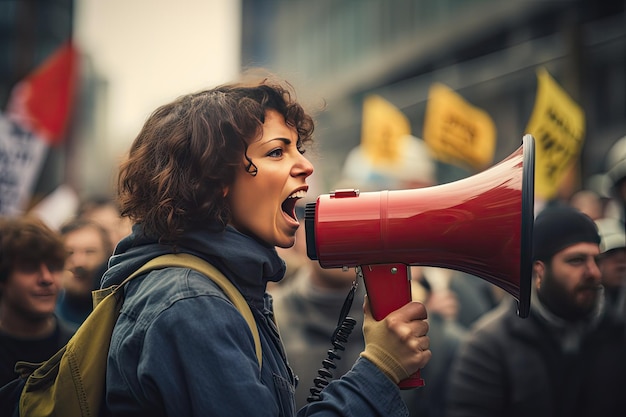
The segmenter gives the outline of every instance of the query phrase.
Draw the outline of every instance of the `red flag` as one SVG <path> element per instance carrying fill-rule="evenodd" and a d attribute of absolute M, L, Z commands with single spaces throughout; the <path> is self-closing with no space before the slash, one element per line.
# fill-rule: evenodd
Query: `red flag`
<path fill-rule="evenodd" d="M 61 142 L 68 126 L 73 103 L 78 71 L 78 52 L 70 40 L 64 44 L 43 63 L 24 79 L 19 82 L 13 89 L 8 106 L 8 116 L 19 123 L 25 128 L 38 135 L 50 145 L 55 145 Z"/>

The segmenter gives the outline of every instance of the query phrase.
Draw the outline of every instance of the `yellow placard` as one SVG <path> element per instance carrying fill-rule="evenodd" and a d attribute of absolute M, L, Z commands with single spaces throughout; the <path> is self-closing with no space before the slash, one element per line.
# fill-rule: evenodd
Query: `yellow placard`
<path fill-rule="evenodd" d="M 585 116 L 582 109 L 556 82 L 544 68 L 537 70 L 538 85 L 535 105 L 526 132 L 534 136 L 536 144 L 535 149 L 535 193 L 537 197 L 546 200 L 553 198 L 558 193 L 558 188 L 568 170 L 579 154 L 583 143 L 585 130 Z"/>
<path fill-rule="evenodd" d="M 435 83 L 430 87 L 424 125 L 423 138 L 436 158 L 446 163 L 468 165 L 476 169 L 483 169 L 492 163 L 495 151 L 496 133 L 495 125 L 491 117 L 484 111 L 469 104 L 459 95 L 443 84 Z"/>
<path fill-rule="evenodd" d="M 411 132 L 410 122 L 406 116 L 398 109 L 393 105 L 381 97 L 376 95 L 372 95 L 365 98 L 363 106 L 361 144 L 366 156 L 373 166 L 388 165 L 398 163 L 401 159 L 402 153 L 406 146 L 407 137 Z"/>

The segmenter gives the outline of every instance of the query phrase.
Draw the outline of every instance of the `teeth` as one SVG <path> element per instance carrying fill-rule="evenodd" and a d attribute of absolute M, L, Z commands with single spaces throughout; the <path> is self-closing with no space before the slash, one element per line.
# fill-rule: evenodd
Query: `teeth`
<path fill-rule="evenodd" d="M 292 198 L 299 199 L 306 197 L 306 191 L 302 190 L 298 191 L 297 191 L 290 195 L 288 198 Z"/>

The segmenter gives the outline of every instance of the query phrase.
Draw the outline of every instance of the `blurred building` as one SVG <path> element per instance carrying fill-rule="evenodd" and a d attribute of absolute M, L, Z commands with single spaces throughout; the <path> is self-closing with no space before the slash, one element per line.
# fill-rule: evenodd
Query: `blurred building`
<path fill-rule="evenodd" d="M 240 9 L 238 0 L 223 2 L 219 0 L 186 0 L 177 3 L 170 0 L 140 0 L 128 2 L 121 0 L 0 0 L 0 100 L 4 112 L 13 87 L 32 71 L 38 68 L 65 41 L 72 37 L 80 55 L 79 79 L 69 128 L 61 144 L 49 149 L 35 188 L 31 206 L 63 184 L 67 185 L 82 197 L 114 193 L 118 164 L 149 113 L 165 101 L 185 92 L 193 91 L 236 76 L 239 68 Z"/>
<path fill-rule="evenodd" d="M 348 151 L 359 143 L 362 101 L 366 94 L 378 94 L 397 106 L 410 118 L 414 135 L 421 136 L 428 91 L 433 82 L 445 83 L 474 105 L 487 111 L 494 120 L 498 132 L 495 162 L 499 161 L 519 147 L 534 104 L 537 81 L 535 71 L 543 66 L 584 110 L 586 117 L 586 137 L 580 160 L 581 178 L 604 170 L 604 156 L 611 144 L 626 132 L 626 25 L 625 2 L 582 0 L 543 1 L 511 0 L 242 0 L 242 65 L 264 66 L 294 81 L 301 97 L 316 103 L 324 99 L 327 108 L 319 117 L 317 136 L 323 163 L 317 167 L 329 184 L 336 178 Z"/>
<path fill-rule="evenodd" d="M 584 110 L 586 117 L 586 136 L 580 164 L 582 178 L 602 172 L 605 154 L 614 141 L 626 134 L 626 18 L 625 1 L 564 0 L 554 1 L 492 0 L 241 0 L 241 62 L 243 66 L 265 66 L 294 82 L 301 98 L 315 107 L 325 102 L 325 111 L 319 114 L 316 134 L 320 158 L 316 163 L 319 186 L 324 193 L 336 181 L 348 152 L 359 144 L 363 98 L 369 94 L 378 94 L 396 106 L 410 118 L 414 136 L 422 135 L 427 96 L 431 83 L 440 82 L 455 90 L 470 103 L 486 111 L 494 120 L 498 134 L 494 162 L 503 159 L 518 147 L 532 111 L 536 92 L 536 68 L 544 67 Z M 107 75 L 94 65 L 86 51 L 81 62 L 81 86 L 72 126 L 63 145 L 50 151 L 35 191 L 44 196 L 63 182 L 80 191 L 91 189 L 105 190 L 112 183 L 114 164 L 105 158 L 103 127 L 110 98 Z M 75 10 L 80 4 L 74 0 L 1 0 L 0 5 L 0 99 L 4 110 L 12 87 L 47 57 L 65 40 L 72 36 L 75 28 Z M 467 174 L 445 167 L 438 170 L 440 181 Z M 199 52 L 207 39 L 197 39 Z M 440 178 L 445 169 L 449 170 L 447 178 Z"/>
<path fill-rule="evenodd" d="M 0 67 L 0 102 L 5 106 L 12 87 L 35 67 L 40 64 L 65 41 L 71 36 L 73 27 L 73 14 L 74 0 L 1 0 L 0 5 Z"/>
<path fill-rule="evenodd" d="M 72 38 L 74 25 L 74 0 L 1 0 L 0 5 L 0 99 L 1 111 L 5 111 L 13 87 L 38 67 L 65 42 Z M 48 152 L 35 192 L 41 195 L 48 193 L 61 183 L 65 172 L 65 166 L 67 151 L 66 146 L 71 146 L 71 142 L 63 140 L 63 145 L 51 148 Z"/>

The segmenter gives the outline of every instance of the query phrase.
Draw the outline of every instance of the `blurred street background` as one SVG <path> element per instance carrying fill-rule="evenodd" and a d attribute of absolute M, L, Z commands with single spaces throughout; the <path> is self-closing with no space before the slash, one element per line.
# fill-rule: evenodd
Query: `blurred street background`
<path fill-rule="evenodd" d="M 317 116 L 314 193 L 327 193 L 338 180 L 348 152 L 360 143 L 364 98 L 373 95 L 381 96 L 407 116 L 413 136 L 422 137 L 429 91 L 433 83 L 443 83 L 473 105 L 489 114 L 497 130 L 494 164 L 518 149 L 536 102 L 538 69 L 543 67 L 585 112 L 584 140 L 574 174 L 561 192 L 567 194 L 587 186 L 586 180 L 604 171 L 607 150 L 626 133 L 626 14 L 624 1 L 570 0 L 156 0 L 0 0 L 0 99 L 5 109 L 15 86 L 67 40 L 72 39 L 80 58 L 79 81 L 67 131 L 57 145 L 50 148 L 35 183 L 31 206 L 64 183 L 83 197 L 92 194 L 112 193 L 117 164 L 152 110 L 179 95 L 232 80 L 246 67 L 262 66 L 292 81 L 300 98 L 312 108 L 325 107 Z M 474 172 L 440 162 L 436 181 L 445 182 L 468 176 Z"/>

